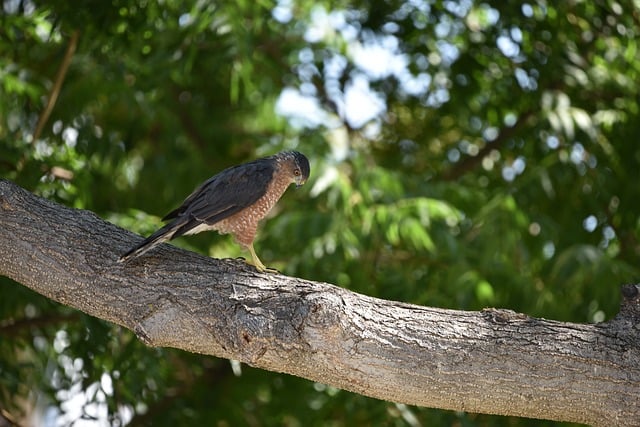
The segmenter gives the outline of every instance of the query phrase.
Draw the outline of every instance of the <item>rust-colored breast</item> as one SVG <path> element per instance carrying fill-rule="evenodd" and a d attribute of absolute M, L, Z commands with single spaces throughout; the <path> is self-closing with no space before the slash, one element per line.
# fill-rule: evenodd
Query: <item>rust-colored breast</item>
<path fill-rule="evenodd" d="M 265 194 L 252 205 L 233 215 L 213 225 L 213 229 L 223 234 L 232 234 L 238 243 L 246 247 L 252 244 L 255 237 L 259 221 L 265 217 L 277 202 L 290 184 L 291 180 L 281 169 L 278 164 L 272 181 L 269 185 Z"/>

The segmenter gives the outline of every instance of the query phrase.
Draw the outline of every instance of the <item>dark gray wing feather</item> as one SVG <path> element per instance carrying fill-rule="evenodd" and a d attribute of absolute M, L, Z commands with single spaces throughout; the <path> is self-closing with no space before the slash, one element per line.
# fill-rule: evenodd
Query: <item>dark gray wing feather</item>
<path fill-rule="evenodd" d="M 212 225 L 252 205 L 265 194 L 276 168 L 270 159 L 261 159 L 249 163 L 226 169 L 208 180 L 195 190 L 183 203 L 180 207 L 166 215 L 164 220 L 173 219 L 176 225 L 180 224 L 172 238 L 182 235 L 201 224 L 205 223 Z"/>
<path fill-rule="evenodd" d="M 167 224 L 152 234 L 139 244 L 133 247 L 119 258 L 119 262 L 123 262 L 141 255 L 145 253 L 161 243 L 171 239 L 174 229 L 171 224 Z"/>

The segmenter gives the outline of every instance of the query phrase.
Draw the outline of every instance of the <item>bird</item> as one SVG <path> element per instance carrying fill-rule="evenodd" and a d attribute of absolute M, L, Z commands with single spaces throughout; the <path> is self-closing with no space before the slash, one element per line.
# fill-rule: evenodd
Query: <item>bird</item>
<path fill-rule="evenodd" d="M 297 151 L 284 151 L 273 155 L 228 168 L 211 177 L 194 190 L 179 207 L 170 212 L 162 219 L 166 224 L 120 257 L 118 262 L 126 262 L 144 254 L 160 244 L 183 235 L 190 235 L 213 229 L 221 234 L 231 234 L 239 245 L 250 252 L 253 264 L 260 272 L 268 270 L 258 257 L 253 246 L 259 222 L 266 216 L 292 183 L 299 187 L 307 182 L 310 172 L 310 166 L 307 157 Z"/>

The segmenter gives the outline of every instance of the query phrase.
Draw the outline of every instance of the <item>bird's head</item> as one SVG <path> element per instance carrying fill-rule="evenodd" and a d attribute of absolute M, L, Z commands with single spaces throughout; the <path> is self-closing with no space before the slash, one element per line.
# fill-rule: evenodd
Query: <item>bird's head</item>
<path fill-rule="evenodd" d="M 286 159 L 288 168 L 291 174 L 291 178 L 293 183 L 298 187 L 302 186 L 308 180 L 310 172 L 310 167 L 308 159 L 302 154 L 296 151 L 292 151 L 290 152 L 283 153 Z"/>

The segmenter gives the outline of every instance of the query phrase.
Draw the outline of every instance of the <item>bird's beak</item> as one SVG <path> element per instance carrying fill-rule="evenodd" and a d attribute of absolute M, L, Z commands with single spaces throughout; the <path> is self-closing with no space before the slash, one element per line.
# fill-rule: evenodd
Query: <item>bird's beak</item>
<path fill-rule="evenodd" d="M 297 188 L 299 188 L 306 183 L 306 179 L 305 179 L 302 177 L 297 177 L 295 181 L 296 187 Z"/>

